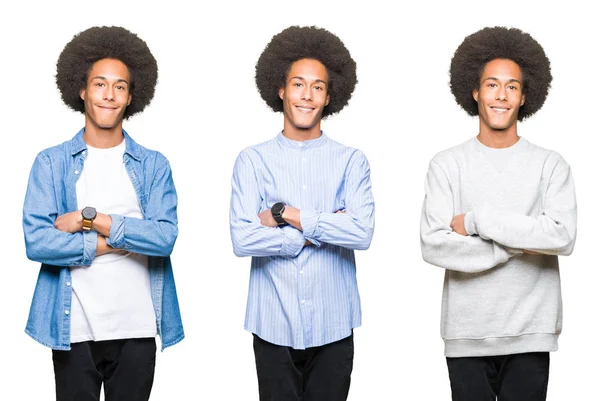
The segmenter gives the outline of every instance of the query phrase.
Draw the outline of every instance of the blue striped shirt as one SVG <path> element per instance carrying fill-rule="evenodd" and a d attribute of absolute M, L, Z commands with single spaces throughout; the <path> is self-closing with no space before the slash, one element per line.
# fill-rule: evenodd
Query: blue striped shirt
<path fill-rule="evenodd" d="M 233 172 L 230 217 L 231 234 L 234 252 L 238 256 L 252 256 L 250 281 L 245 323 L 245 329 L 274 344 L 301 349 L 327 344 L 349 336 L 352 329 L 361 325 L 361 309 L 356 277 L 354 250 L 366 250 L 371 242 L 374 225 L 374 202 L 371 191 L 370 170 L 366 157 L 358 150 L 341 145 L 322 134 L 319 138 L 302 142 L 290 140 L 281 134 L 269 141 L 243 150 L 237 158 Z M 279 201 L 299 209 L 303 233 L 290 225 L 280 227 L 268 227 L 261 225 L 258 214 Z M 306 239 L 314 245 L 305 246 Z"/>

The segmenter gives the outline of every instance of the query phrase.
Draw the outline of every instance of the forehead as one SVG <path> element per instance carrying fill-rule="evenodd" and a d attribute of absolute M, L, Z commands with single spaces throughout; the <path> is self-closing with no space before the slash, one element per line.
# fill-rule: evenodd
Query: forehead
<path fill-rule="evenodd" d="M 109 79 L 125 80 L 125 81 L 129 82 L 129 71 L 126 65 L 122 61 L 115 59 L 107 58 L 96 61 L 92 66 L 88 75 L 89 79 L 92 79 L 96 77 L 103 77 Z"/>
<path fill-rule="evenodd" d="M 294 62 L 290 67 L 288 74 L 288 79 L 296 77 L 302 78 L 308 81 L 312 81 L 319 80 L 326 82 L 328 81 L 328 77 L 327 70 L 324 64 L 319 61 L 315 59 L 301 59 Z"/>
<path fill-rule="evenodd" d="M 517 80 L 522 83 L 522 72 L 520 66 L 515 62 L 509 59 L 496 59 L 489 62 L 485 65 L 481 75 L 481 81 L 492 77 L 504 80 Z"/>

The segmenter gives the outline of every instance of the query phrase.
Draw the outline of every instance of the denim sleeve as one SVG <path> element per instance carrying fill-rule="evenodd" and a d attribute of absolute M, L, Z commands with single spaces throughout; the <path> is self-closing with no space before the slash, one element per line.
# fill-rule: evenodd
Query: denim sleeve
<path fill-rule="evenodd" d="M 236 161 L 232 179 L 232 189 L 230 209 L 230 229 L 233 249 L 236 256 L 279 256 L 296 257 L 302 250 L 306 240 L 302 232 L 290 226 L 278 227 L 267 227 L 262 225 L 258 215 L 264 208 L 253 164 L 248 155 L 242 152 Z"/>
<path fill-rule="evenodd" d="M 345 178 L 344 189 L 345 193 L 344 198 L 345 213 L 336 213 L 305 210 L 300 210 L 300 219 L 305 237 L 313 241 L 323 242 L 355 250 L 365 250 L 370 246 L 374 229 L 374 201 L 371 190 L 370 171 L 367 159 L 360 151 L 356 151 L 352 156 L 349 161 Z"/>
<path fill-rule="evenodd" d="M 110 214 L 112 221 L 109 238 L 107 238 L 107 244 L 113 247 L 149 256 L 169 256 L 172 252 L 178 235 L 177 216 L 177 196 L 169 163 L 165 158 L 165 163 L 159 167 L 151 185 L 143 219 L 121 216 L 123 215 Z"/>
<path fill-rule="evenodd" d="M 93 231 L 87 232 L 67 233 L 54 228 L 54 222 L 60 214 L 52 169 L 52 161 L 47 155 L 40 153 L 36 158 L 30 174 L 23 209 L 23 226 L 27 257 L 31 260 L 54 266 L 89 266 L 96 255 L 97 233 Z"/>

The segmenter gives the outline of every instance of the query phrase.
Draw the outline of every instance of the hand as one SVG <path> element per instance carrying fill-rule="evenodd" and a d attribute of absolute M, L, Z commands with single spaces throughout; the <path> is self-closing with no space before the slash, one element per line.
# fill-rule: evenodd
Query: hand
<path fill-rule="evenodd" d="M 260 218 L 262 226 L 272 227 L 276 227 L 279 225 L 273 217 L 270 209 L 267 209 L 258 214 L 259 219 Z"/>
<path fill-rule="evenodd" d="M 116 250 L 112 247 L 107 244 L 106 239 L 103 235 L 98 234 L 98 239 L 97 243 L 96 256 L 98 256 L 109 253 L 110 253 Z"/>
<path fill-rule="evenodd" d="M 345 209 L 341 209 L 335 212 L 336 214 L 340 213 L 344 214 L 342 213 L 346 213 Z"/>
<path fill-rule="evenodd" d="M 110 237 L 110 231 L 112 223 L 112 218 L 108 215 L 98 212 L 96 217 L 93 221 L 92 225 L 92 229 L 102 235 L 106 237 Z"/>
<path fill-rule="evenodd" d="M 282 218 L 289 224 L 297 229 L 301 231 L 303 231 L 301 224 L 300 217 L 300 210 L 291 206 L 287 205 L 286 205 L 285 209 L 282 214 Z"/>
<path fill-rule="evenodd" d="M 59 230 L 65 232 L 74 233 L 82 230 L 83 224 L 83 220 L 80 209 L 79 211 L 67 213 L 60 216 L 56 219 L 54 223 L 54 227 Z"/>
<path fill-rule="evenodd" d="M 467 236 L 468 234 L 465 229 L 464 222 L 464 220 L 465 214 L 461 214 L 453 217 L 453 218 L 450 225 L 453 231 L 460 235 Z"/>

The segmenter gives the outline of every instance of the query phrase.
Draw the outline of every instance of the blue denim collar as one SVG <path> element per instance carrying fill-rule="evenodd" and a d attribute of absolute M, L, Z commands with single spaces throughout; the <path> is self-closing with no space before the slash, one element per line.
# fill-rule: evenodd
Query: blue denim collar
<path fill-rule="evenodd" d="M 128 134 L 125 130 L 121 130 L 125 139 L 126 144 L 126 148 L 125 153 L 126 153 L 137 161 L 141 160 L 141 151 L 140 147 Z M 87 146 L 83 138 L 85 128 L 82 128 L 75 136 L 71 141 L 71 154 L 74 156 L 83 151 L 87 150 Z"/>

